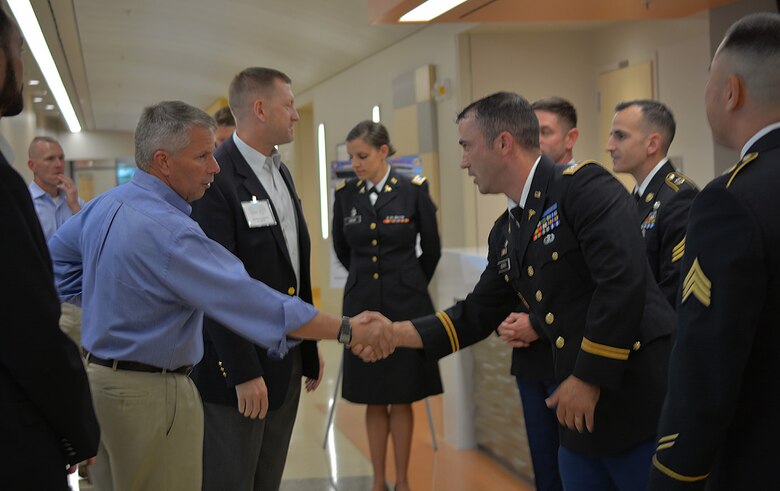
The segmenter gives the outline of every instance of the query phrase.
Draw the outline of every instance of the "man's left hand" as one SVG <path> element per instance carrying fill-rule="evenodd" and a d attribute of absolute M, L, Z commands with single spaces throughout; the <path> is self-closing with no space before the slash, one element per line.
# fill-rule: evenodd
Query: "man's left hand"
<path fill-rule="evenodd" d="M 545 402 L 549 408 L 557 407 L 557 417 L 561 425 L 573 430 L 583 433 L 585 429 L 592 433 L 595 426 L 595 408 L 600 396 L 600 387 L 583 381 L 572 374 L 562 382 L 556 390 Z"/>

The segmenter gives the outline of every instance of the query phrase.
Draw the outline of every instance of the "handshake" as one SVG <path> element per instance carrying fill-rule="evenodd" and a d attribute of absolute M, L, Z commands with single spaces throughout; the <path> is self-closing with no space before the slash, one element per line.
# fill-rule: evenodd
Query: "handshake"
<path fill-rule="evenodd" d="M 352 330 L 352 339 L 348 346 L 356 356 L 367 362 L 371 362 L 384 359 L 394 352 L 395 348 L 400 346 L 415 347 L 422 347 L 421 341 L 415 343 L 415 339 L 420 339 L 410 322 L 393 323 L 379 312 L 365 311 L 360 314 L 351 318 L 350 323 Z"/>

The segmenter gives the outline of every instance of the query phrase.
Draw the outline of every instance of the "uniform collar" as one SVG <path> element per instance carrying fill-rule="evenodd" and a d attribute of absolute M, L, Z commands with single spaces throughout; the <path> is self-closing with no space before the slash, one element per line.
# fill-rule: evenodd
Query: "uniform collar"
<path fill-rule="evenodd" d="M 668 157 L 665 157 L 655 165 L 651 171 L 646 177 L 641 184 L 637 184 L 634 190 L 642 197 L 653 178 L 660 170 L 669 160 Z"/>
<path fill-rule="evenodd" d="M 519 203 L 514 202 L 511 198 L 507 197 L 508 209 L 511 213 L 511 210 L 518 206 L 525 208 L 528 196 L 530 192 L 531 185 L 541 158 L 541 154 L 536 160 L 530 171 L 528 176 L 524 184 Z"/>
<path fill-rule="evenodd" d="M 750 148 L 761 138 L 770 132 L 776 129 L 780 128 L 780 121 L 768 125 L 760 130 L 747 141 L 743 147 L 740 154 L 740 159 L 744 158 Z"/>

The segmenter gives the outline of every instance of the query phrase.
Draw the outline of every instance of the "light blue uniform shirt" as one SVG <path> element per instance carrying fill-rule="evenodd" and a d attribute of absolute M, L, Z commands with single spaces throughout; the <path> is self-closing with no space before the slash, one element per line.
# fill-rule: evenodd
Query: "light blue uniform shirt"
<path fill-rule="evenodd" d="M 318 313 L 316 309 L 295 296 L 287 296 L 251 278 L 240 261 L 220 245 L 207 237 L 196 222 L 189 217 L 192 207 L 172 189 L 156 177 L 138 170 L 130 183 L 115 188 L 94 199 L 61 227 L 49 242 L 55 273 L 55 279 L 61 300 L 83 306 L 82 345 L 99 358 L 135 361 L 169 369 L 197 363 L 203 356 L 202 323 L 204 312 L 252 342 L 283 356 L 296 342 L 285 335 L 308 322 Z"/>
<path fill-rule="evenodd" d="M 61 225 L 73 215 L 73 213 L 67 204 L 66 195 L 64 190 L 58 190 L 58 200 L 56 201 L 34 181 L 29 186 L 29 190 L 42 228 L 47 241 L 51 238 Z M 79 204 L 84 207 L 84 201 L 79 198 Z"/>

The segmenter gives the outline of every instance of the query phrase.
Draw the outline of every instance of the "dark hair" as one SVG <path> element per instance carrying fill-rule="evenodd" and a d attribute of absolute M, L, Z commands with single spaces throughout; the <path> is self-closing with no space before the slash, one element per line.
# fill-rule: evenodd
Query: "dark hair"
<path fill-rule="evenodd" d="M 780 15 L 776 13 L 763 12 L 749 15 L 744 17 L 733 24 L 726 33 L 716 56 L 723 52 L 727 52 L 731 55 L 734 71 L 744 80 L 747 90 L 759 106 L 777 106 L 780 102 Z"/>
<path fill-rule="evenodd" d="M 736 22 L 727 30 L 720 50 L 735 50 L 743 53 L 761 57 L 777 59 L 780 55 L 780 14 L 767 12 L 749 14 Z"/>
<path fill-rule="evenodd" d="M 9 46 L 10 40 L 10 34 L 17 28 L 15 23 L 10 17 L 4 10 L 0 8 L 0 47 L 4 52 L 6 56 L 8 55 L 7 51 Z"/>
<path fill-rule="evenodd" d="M 482 130 L 483 136 L 488 143 L 493 142 L 502 131 L 508 131 L 520 145 L 527 150 L 539 150 L 539 123 L 530 103 L 524 98 L 516 93 L 506 92 L 499 92 L 483 98 L 470 104 L 458 114 L 456 121 L 459 122 L 469 116 L 473 116 L 477 124 Z"/>
<path fill-rule="evenodd" d="M 345 140 L 349 142 L 359 138 L 364 140 L 368 144 L 375 148 L 379 149 L 383 145 L 388 145 L 388 156 L 394 155 L 396 152 L 390 141 L 389 134 L 385 126 L 380 123 L 369 120 L 363 120 L 350 130 Z"/>
<path fill-rule="evenodd" d="M 240 119 L 242 114 L 247 108 L 248 100 L 247 96 L 257 97 L 258 92 L 265 92 L 274 87 L 274 84 L 277 79 L 281 80 L 285 83 L 291 83 L 291 79 L 284 73 L 275 69 L 263 67 L 250 67 L 245 69 L 236 75 L 231 82 L 229 88 L 229 105 L 234 116 Z"/>
<path fill-rule="evenodd" d="M 229 106 L 225 106 L 215 112 L 213 116 L 218 126 L 236 126 L 234 118 Z"/>
<path fill-rule="evenodd" d="M 562 122 L 565 122 L 568 127 L 567 130 L 577 127 L 577 112 L 573 105 L 567 100 L 560 97 L 551 97 L 538 100 L 533 103 L 532 107 L 535 111 L 537 110 L 546 111 L 557 115 Z"/>
<path fill-rule="evenodd" d="M 643 120 L 650 130 L 659 132 L 662 136 L 662 149 L 665 154 L 668 150 L 676 133 L 676 124 L 672 113 L 667 106 L 658 101 L 643 99 L 623 102 L 616 105 L 615 111 L 618 112 L 633 106 L 637 106 L 641 109 Z"/>

